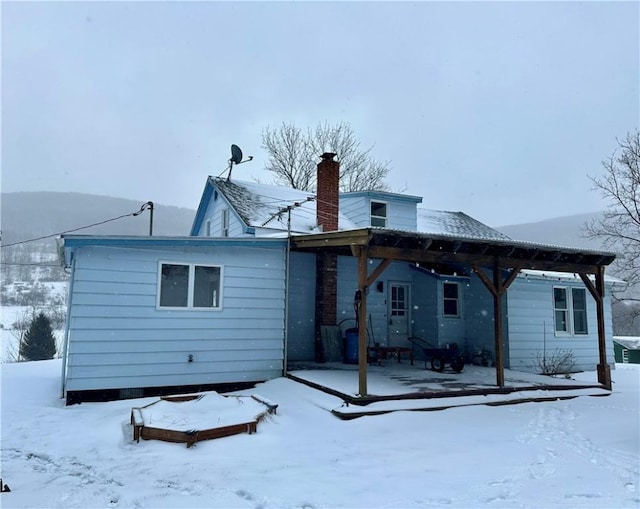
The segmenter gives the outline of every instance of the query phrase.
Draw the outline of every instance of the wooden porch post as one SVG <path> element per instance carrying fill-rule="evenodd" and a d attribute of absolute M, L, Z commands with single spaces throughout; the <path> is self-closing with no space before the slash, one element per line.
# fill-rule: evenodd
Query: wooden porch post
<path fill-rule="evenodd" d="M 504 387 L 504 373 L 503 338 L 502 307 L 502 297 L 503 293 L 502 286 L 502 279 L 499 264 L 497 260 L 493 268 L 493 284 L 495 291 L 493 292 L 494 302 L 494 319 L 495 341 L 496 369 L 496 383 L 498 387 Z"/>
<path fill-rule="evenodd" d="M 504 387 L 504 358 L 503 339 L 502 308 L 502 297 L 512 283 L 520 272 L 520 268 L 513 268 L 504 282 L 502 279 L 501 269 L 498 257 L 496 258 L 493 269 L 493 281 L 491 281 L 480 267 L 476 265 L 471 266 L 478 276 L 492 295 L 494 300 L 494 320 L 495 342 L 496 385 L 499 387 Z"/>
<path fill-rule="evenodd" d="M 586 274 L 580 273 L 581 278 L 587 288 L 593 296 L 596 303 L 597 326 L 598 336 L 599 362 L 597 369 L 598 382 L 609 390 L 612 390 L 612 386 L 610 368 L 606 357 L 606 341 L 604 319 L 604 295 L 605 291 L 604 280 L 604 266 L 599 266 L 595 275 L 595 288 Z"/>
<path fill-rule="evenodd" d="M 368 261 L 368 251 L 366 247 L 362 246 L 358 256 L 358 290 L 360 293 L 360 303 L 358 311 L 358 331 L 359 335 L 358 340 L 359 378 L 359 396 L 367 396 L 367 359 L 367 333 L 366 326 L 367 322 L 366 318 L 367 314 L 366 310 L 367 298 L 366 292 L 367 288 L 367 283 L 368 269 L 367 265 Z"/>

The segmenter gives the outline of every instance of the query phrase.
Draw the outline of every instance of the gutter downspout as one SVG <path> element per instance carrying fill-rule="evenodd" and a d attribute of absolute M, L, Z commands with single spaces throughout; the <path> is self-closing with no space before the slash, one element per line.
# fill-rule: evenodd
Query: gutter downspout
<path fill-rule="evenodd" d="M 67 308 L 65 328 L 62 357 L 61 392 L 61 398 L 65 398 L 66 386 L 66 377 L 67 359 L 69 338 L 72 301 L 73 290 L 75 275 L 75 257 L 72 251 L 71 268 L 71 277 L 68 288 L 67 297 Z"/>
<path fill-rule="evenodd" d="M 291 207 L 288 210 L 287 237 L 287 244 L 285 254 L 285 300 L 284 332 L 284 341 L 283 364 L 283 376 L 287 376 L 288 350 L 288 334 L 289 312 L 289 292 L 290 270 L 290 257 L 291 235 Z"/>

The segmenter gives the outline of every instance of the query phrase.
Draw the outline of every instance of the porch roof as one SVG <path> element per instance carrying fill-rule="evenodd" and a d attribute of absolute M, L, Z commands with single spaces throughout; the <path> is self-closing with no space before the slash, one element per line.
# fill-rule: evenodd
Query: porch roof
<path fill-rule="evenodd" d="M 616 255 L 610 252 L 578 249 L 506 239 L 469 237 L 446 234 L 436 234 L 390 230 L 372 227 L 295 236 L 291 240 L 292 250 L 320 252 L 349 256 L 359 256 L 361 248 L 367 248 L 367 257 L 372 258 L 403 260 L 421 263 L 427 265 L 444 265 L 452 263 L 493 267 L 497 264 L 506 269 L 530 269 L 582 273 L 595 273 L 598 268 L 612 264 Z"/>

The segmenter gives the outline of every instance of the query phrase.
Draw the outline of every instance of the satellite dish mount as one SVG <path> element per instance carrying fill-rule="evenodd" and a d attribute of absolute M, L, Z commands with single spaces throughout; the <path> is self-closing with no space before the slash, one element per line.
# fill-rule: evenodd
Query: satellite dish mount
<path fill-rule="evenodd" d="M 247 159 L 243 160 L 243 155 L 242 151 L 238 145 L 232 144 L 231 147 L 231 157 L 229 161 L 229 164 L 227 180 L 228 182 L 230 179 L 233 166 L 236 165 L 251 161 L 254 157 L 249 155 Z"/>

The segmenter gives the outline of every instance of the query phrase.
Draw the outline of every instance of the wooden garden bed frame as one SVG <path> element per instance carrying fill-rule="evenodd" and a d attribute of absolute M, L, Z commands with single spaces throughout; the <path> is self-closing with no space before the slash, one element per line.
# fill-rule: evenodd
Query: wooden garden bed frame
<path fill-rule="evenodd" d="M 250 398 L 264 405 L 266 409 L 252 420 L 224 426 L 192 431 L 179 431 L 160 428 L 145 425 L 142 410 L 151 406 L 162 400 L 179 403 L 199 399 L 202 395 L 194 394 L 193 395 L 171 396 L 163 397 L 159 400 L 142 407 L 132 407 L 130 421 L 133 428 L 133 439 L 139 443 L 140 439 L 147 440 L 158 440 L 177 443 L 186 443 L 188 448 L 200 441 L 221 438 L 243 433 L 253 434 L 257 432 L 257 424 L 268 414 L 275 414 L 277 410 L 277 405 L 258 395 L 251 395 Z"/>

